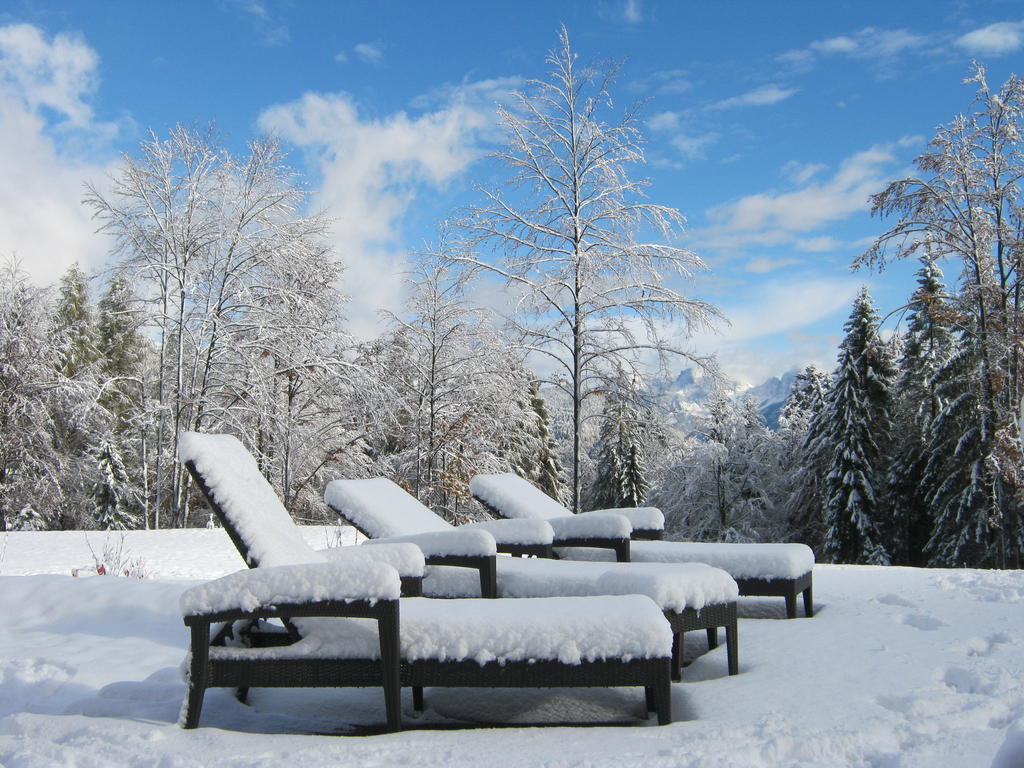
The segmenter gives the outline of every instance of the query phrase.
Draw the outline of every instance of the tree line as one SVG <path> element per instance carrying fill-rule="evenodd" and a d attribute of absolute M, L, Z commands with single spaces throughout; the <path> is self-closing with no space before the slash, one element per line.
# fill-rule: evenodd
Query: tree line
<path fill-rule="evenodd" d="M 208 132 L 182 127 L 143 142 L 102 189 L 90 187 L 85 201 L 112 242 L 111 269 L 92 279 L 73 266 L 54 288 L 36 288 L 12 260 L 0 275 L 0 511 L 5 529 L 168 527 L 205 524 L 175 450 L 182 430 L 229 431 L 242 436 L 291 512 L 301 520 L 324 521 L 320 490 L 331 477 L 387 475 L 455 522 L 477 515 L 465 486 L 480 471 L 517 471 L 574 509 L 654 503 L 666 510 L 670 535 L 697 539 L 806 541 L 825 561 L 1017 567 L 1020 559 L 1020 430 L 1021 84 L 1015 77 L 991 93 L 980 68 L 973 73 L 979 92 L 971 111 L 943 127 L 917 163 L 922 176 L 893 182 L 872 199 L 876 214 L 897 220 L 857 262 L 880 267 L 893 258 L 919 258 L 918 283 L 905 309 L 905 329 L 885 339 L 866 289 L 855 300 L 834 372 L 809 368 L 798 377 L 776 430 L 768 430 L 753 401 L 736 400 L 722 386 L 695 431 L 682 433 L 648 397 L 646 361 L 674 359 L 714 372 L 714 363 L 684 346 L 689 331 L 713 323 L 718 311 L 667 280 L 705 268 L 697 255 L 672 245 L 682 214 L 644 198 L 642 139 L 635 112 L 611 109 L 612 69 L 580 65 L 563 30 L 546 79 L 527 83 L 514 106 L 498 112 L 509 141 L 493 158 L 508 170 L 504 184 L 479 190 L 480 203 L 456 214 L 426 252 L 412 256 L 406 303 L 377 338 L 360 342 L 345 332 L 344 262 L 328 245 L 329 221 L 309 209 L 302 183 L 273 139 L 258 139 L 235 157 Z M 503 317 L 474 303 L 474 286 L 499 280 L 513 299 Z M 957 266 L 955 285 L 946 287 L 939 263 Z"/>

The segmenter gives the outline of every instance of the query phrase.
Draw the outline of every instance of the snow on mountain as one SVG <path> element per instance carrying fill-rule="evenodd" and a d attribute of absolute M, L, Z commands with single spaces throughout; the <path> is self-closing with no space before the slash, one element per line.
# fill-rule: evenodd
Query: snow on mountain
<path fill-rule="evenodd" d="M 706 403 L 715 390 L 711 379 L 698 370 L 690 368 L 681 371 L 673 381 L 662 379 L 651 382 L 650 389 L 655 398 L 674 418 L 677 427 L 688 431 L 697 419 L 706 413 Z M 777 428 L 779 413 L 792 388 L 793 383 L 798 372 L 794 369 L 779 376 L 770 378 L 756 385 L 736 388 L 732 396 L 738 399 L 748 395 L 754 398 L 769 427 L 773 429 Z"/>

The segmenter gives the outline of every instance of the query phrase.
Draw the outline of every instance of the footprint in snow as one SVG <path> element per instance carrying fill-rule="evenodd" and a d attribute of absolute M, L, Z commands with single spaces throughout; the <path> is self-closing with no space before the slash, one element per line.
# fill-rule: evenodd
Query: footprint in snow
<path fill-rule="evenodd" d="M 941 679 L 950 688 L 959 694 L 971 694 L 992 695 L 1003 687 L 1002 674 L 989 670 L 983 674 L 979 671 L 962 668 L 956 666 L 947 668 Z"/>
<path fill-rule="evenodd" d="M 971 637 L 959 643 L 954 644 L 950 649 L 954 651 L 963 652 L 968 656 L 979 657 L 989 656 L 999 645 L 1013 642 L 1011 636 L 1007 633 L 1003 632 L 999 632 L 986 637 Z"/>
<path fill-rule="evenodd" d="M 910 614 L 901 614 L 895 618 L 900 623 L 922 630 L 928 631 L 932 631 L 948 625 L 944 622 L 934 617 L 918 613 L 912 613 Z"/>
<path fill-rule="evenodd" d="M 887 594 L 880 597 L 876 598 L 877 602 L 889 605 L 910 608 L 916 607 L 915 604 L 895 594 Z"/>

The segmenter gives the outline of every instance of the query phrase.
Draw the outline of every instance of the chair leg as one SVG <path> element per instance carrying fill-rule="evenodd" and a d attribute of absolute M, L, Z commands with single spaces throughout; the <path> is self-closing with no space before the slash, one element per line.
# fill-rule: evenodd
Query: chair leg
<path fill-rule="evenodd" d="M 739 671 L 738 664 L 738 623 L 734 620 L 726 626 L 726 636 L 728 663 L 729 675 L 737 675 Z"/>
<path fill-rule="evenodd" d="M 390 731 L 397 731 L 401 729 L 401 688 L 400 665 L 399 614 L 399 601 L 391 601 L 378 621 L 378 630 L 381 653 L 381 674 L 385 703 L 387 726 Z"/>
<path fill-rule="evenodd" d="M 205 692 L 205 688 L 198 685 L 190 685 L 186 694 L 185 710 L 182 719 L 182 727 L 185 729 L 195 729 L 198 725 Z"/>
<path fill-rule="evenodd" d="M 209 657 L 209 623 L 200 623 L 191 626 L 191 660 L 188 685 L 184 707 L 184 713 L 181 719 L 182 727 L 186 729 L 192 729 L 198 727 L 208 677 Z"/>
<path fill-rule="evenodd" d="M 422 712 L 424 708 L 424 701 L 423 688 L 420 686 L 412 686 L 413 705 L 415 712 Z"/>
<path fill-rule="evenodd" d="M 709 627 L 706 631 L 709 651 L 718 647 L 718 632 L 717 627 Z"/>
<path fill-rule="evenodd" d="M 247 703 L 247 700 L 249 689 L 248 687 L 240 687 L 235 690 L 235 697 L 239 702 L 244 704 Z"/>
<path fill-rule="evenodd" d="M 629 538 L 622 541 L 615 544 L 614 549 L 616 556 L 617 562 L 631 562 L 630 542 Z"/>
<path fill-rule="evenodd" d="M 670 675 L 672 681 L 681 681 L 682 677 L 683 639 L 684 632 L 677 632 L 673 637 L 672 653 Z"/>
<path fill-rule="evenodd" d="M 645 686 L 645 699 L 646 711 L 649 713 L 655 711 L 656 707 L 656 700 L 654 688 L 653 686 Z"/>
<path fill-rule="evenodd" d="M 805 617 L 813 617 L 814 613 L 812 584 L 810 585 L 803 591 L 803 598 Z"/>
<path fill-rule="evenodd" d="M 486 560 L 484 565 L 481 566 L 479 571 L 481 587 L 481 596 L 487 598 L 498 598 L 496 564 L 495 558 L 491 557 Z"/>
<path fill-rule="evenodd" d="M 657 715 L 659 725 L 667 725 L 672 722 L 671 707 L 671 682 L 668 674 L 663 674 L 659 676 L 654 687 L 654 708 Z"/>
<path fill-rule="evenodd" d="M 794 591 L 785 595 L 787 618 L 792 619 L 797 618 L 797 612 L 796 593 Z"/>

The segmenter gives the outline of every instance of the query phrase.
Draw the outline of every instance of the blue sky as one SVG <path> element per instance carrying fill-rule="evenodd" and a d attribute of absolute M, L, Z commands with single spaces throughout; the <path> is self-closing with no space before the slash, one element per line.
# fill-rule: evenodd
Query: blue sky
<path fill-rule="evenodd" d="M 882 274 L 849 272 L 850 262 L 885 226 L 868 212 L 867 196 L 908 171 L 937 126 L 969 108 L 974 89 L 961 83 L 974 57 L 986 65 L 993 88 L 1024 66 L 1024 6 L 1018 2 L 655 2 L 651 0 L 491 3 L 245 1 L 67 3 L 6 0 L 0 12 L 0 257 L 15 254 L 38 282 L 52 281 L 76 258 L 89 269 L 101 268 L 108 245 L 79 204 L 85 179 L 101 186 L 122 152 L 132 153 L 150 129 L 163 136 L 175 123 L 213 124 L 233 150 L 263 131 L 279 134 L 292 150 L 291 160 L 307 176 L 314 203 L 337 219 L 333 236 L 348 270 L 344 290 L 353 297 L 347 312 L 353 331 L 366 336 L 378 329 L 377 309 L 398 309 L 406 255 L 434 236 L 434 223 L 473 198 L 473 185 L 495 178 L 484 156 L 496 143 L 493 106 L 527 78 L 544 76 L 544 60 L 564 22 L 581 58 L 624 61 L 613 94 L 623 107 L 643 99 L 651 199 L 680 208 L 690 221 L 684 240 L 712 269 L 687 289 L 717 304 L 732 324 L 692 342 L 699 351 L 717 351 L 727 374 L 747 384 L 813 361 L 831 368 L 853 294 L 866 282 L 884 315 L 900 306 L 912 290 L 914 265 L 898 265 Z"/>

